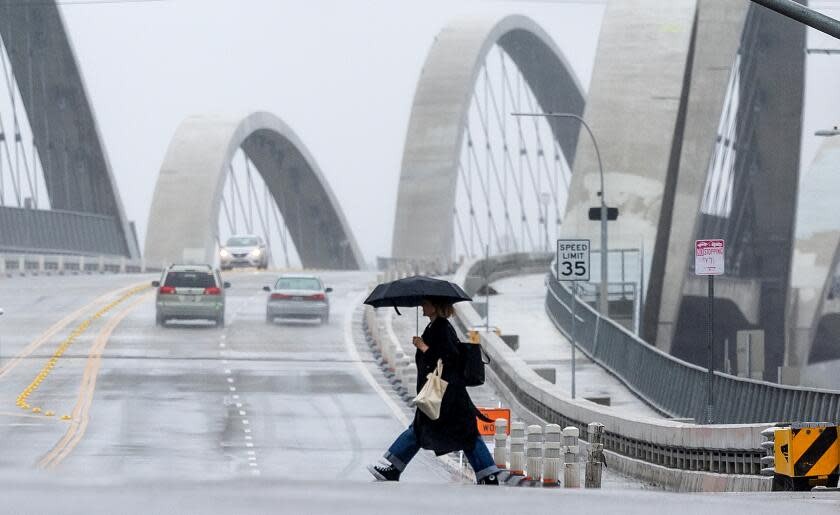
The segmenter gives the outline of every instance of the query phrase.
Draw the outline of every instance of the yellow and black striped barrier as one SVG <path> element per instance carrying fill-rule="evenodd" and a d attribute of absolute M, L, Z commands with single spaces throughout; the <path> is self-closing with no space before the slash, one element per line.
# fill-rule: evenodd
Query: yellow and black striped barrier
<path fill-rule="evenodd" d="M 840 439 L 838 439 L 838 426 L 825 423 L 795 423 L 788 426 L 770 428 L 763 433 L 769 440 L 765 446 L 768 450 L 772 449 L 772 459 L 766 458 L 767 464 L 773 466 L 765 469 L 773 475 L 773 490 L 800 491 L 809 490 L 816 486 L 836 487 L 840 470 Z"/>

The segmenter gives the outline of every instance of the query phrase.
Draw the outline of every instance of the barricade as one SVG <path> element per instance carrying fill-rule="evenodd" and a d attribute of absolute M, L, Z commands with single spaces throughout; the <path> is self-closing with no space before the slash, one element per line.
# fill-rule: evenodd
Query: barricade
<path fill-rule="evenodd" d="M 502 469 L 507 469 L 507 420 L 503 418 L 495 419 L 494 451 L 494 459 L 496 466 Z"/>
<path fill-rule="evenodd" d="M 604 425 L 597 422 L 593 422 L 588 425 L 589 448 L 588 457 L 585 467 L 585 488 L 601 488 L 603 467 L 606 462 L 603 450 L 603 441 Z"/>
<path fill-rule="evenodd" d="M 543 437 L 541 425 L 529 425 L 526 430 L 526 444 L 527 442 L 526 455 L 527 460 L 526 467 L 526 479 L 537 481 L 541 481 L 543 448 Z"/>
<path fill-rule="evenodd" d="M 579 445 L 578 447 L 579 429 L 571 426 L 563 429 L 563 434 L 565 450 L 564 481 L 564 487 L 569 488 L 580 488 L 580 466 L 578 461 Z"/>
<path fill-rule="evenodd" d="M 511 423 L 510 444 L 510 471 L 511 475 L 525 476 L 525 461 L 525 423 L 516 421 Z"/>
<path fill-rule="evenodd" d="M 562 430 L 560 426 L 556 424 L 549 424 L 545 426 L 544 441 L 543 472 L 543 482 L 544 486 L 555 486 L 559 484 L 560 472 L 563 462 L 563 441 Z"/>

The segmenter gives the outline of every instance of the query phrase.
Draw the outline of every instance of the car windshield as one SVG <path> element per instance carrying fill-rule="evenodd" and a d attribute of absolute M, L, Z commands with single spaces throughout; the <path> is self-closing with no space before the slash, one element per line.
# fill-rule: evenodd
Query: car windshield
<path fill-rule="evenodd" d="M 258 245 L 258 239 L 254 237 L 232 237 L 228 239 L 228 240 L 226 245 L 230 247 L 254 246 Z"/>
<path fill-rule="evenodd" d="M 164 286 L 180 288 L 202 288 L 215 287 L 216 285 L 214 276 L 212 272 L 192 271 L 175 271 L 167 274 Z"/>
<path fill-rule="evenodd" d="M 280 290 L 321 290 L 321 284 L 319 280 L 315 278 L 280 278 L 275 285 L 275 289 Z"/>

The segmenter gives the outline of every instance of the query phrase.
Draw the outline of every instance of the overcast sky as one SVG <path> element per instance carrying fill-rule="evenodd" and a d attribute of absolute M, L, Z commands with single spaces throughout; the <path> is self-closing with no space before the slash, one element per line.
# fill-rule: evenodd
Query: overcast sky
<path fill-rule="evenodd" d="M 368 260 L 389 254 L 400 162 L 412 98 L 425 57 L 436 34 L 450 20 L 459 15 L 482 12 L 519 13 L 531 16 L 554 38 L 586 88 L 589 82 L 604 5 L 602 1 L 376 0 L 165 0 L 141 3 L 65 4 L 62 8 L 129 219 L 136 221 L 142 248 L 149 206 L 158 172 L 168 144 L 178 124 L 188 115 L 208 113 L 245 113 L 256 110 L 268 110 L 285 120 L 309 148 L 329 181 Z M 810 162 L 820 141 L 812 136 L 813 130 L 840 123 L 840 56 L 816 56 L 809 59 L 808 90 L 803 163 Z M 810 46 L 840 47 L 830 38 L 812 34 Z M 824 0 L 817 5 L 834 8 L 838 2 Z"/>

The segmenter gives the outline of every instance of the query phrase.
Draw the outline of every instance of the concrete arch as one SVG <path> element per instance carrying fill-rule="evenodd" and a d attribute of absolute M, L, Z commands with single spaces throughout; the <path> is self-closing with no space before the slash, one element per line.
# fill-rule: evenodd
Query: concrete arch
<path fill-rule="evenodd" d="M 139 258 L 139 250 L 132 225 L 127 219 L 81 72 L 58 5 L 54 0 L 39 2 L 18 2 L 0 1 L 0 32 L 27 116 L 40 160 L 51 209 L 38 211 L 0 207 L 0 224 L 17 227 L 20 234 L 32 235 L 18 237 L 6 231 L 0 241 L 0 247 L 19 251 L 105 254 Z"/>
<path fill-rule="evenodd" d="M 789 321 L 790 341 L 788 347 L 788 365 L 802 368 L 808 365 L 820 321 L 824 316 L 840 312 L 840 300 L 830 294 L 840 258 L 840 223 L 832 214 L 836 208 L 836 199 L 840 192 L 840 180 L 836 172 L 840 164 L 840 137 L 833 137 L 823 142 L 814 161 L 806 173 L 800 178 L 797 204 L 798 210 L 796 223 L 794 248 L 791 268 L 789 313 L 791 317 Z"/>
<path fill-rule="evenodd" d="M 451 260 L 454 247 L 454 225 L 452 214 L 455 206 L 459 156 L 474 87 L 486 56 L 495 44 L 500 45 L 510 56 L 520 70 L 544 112 L 569 112 L 582 115 L 585 102 L 583 89 L 562 53 L 545 31 L 529 18 L 517 14 L 500 18 L 494 17 L 473 17 L 458 19 L 443 29 L 437 37 L 426 60 L 414 98 L 402 162 L 392 246 L 393 258 L 447 267 Z M 580 126 L 561 120 L 550 120 L 552 131 L 569 161 L 573 163 Z M 429 220 L 442 220 L 447 220 L 442 224 L 430 224 Z"/>
<path fill-rule="evenodd" d="M 145 259 L 150 263 L 195 262 L 215 262 L 217 225 L 223 189 L 231 160 L 240 146 L 257 168 L 281 212 L 304 266 L 312 268 L 358 269 L 363 267 L 364 260 L 336 199 L 313 157 L 287 124 L 270 113 L 257 112 L 244 117 L 194 116 L 186 119 L 178 128 L 170 144 L 159 175 L 151 208 L 145 246 Z"/>

